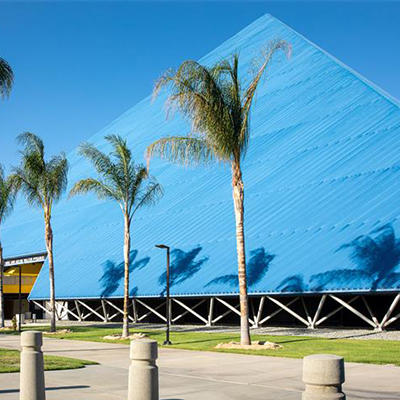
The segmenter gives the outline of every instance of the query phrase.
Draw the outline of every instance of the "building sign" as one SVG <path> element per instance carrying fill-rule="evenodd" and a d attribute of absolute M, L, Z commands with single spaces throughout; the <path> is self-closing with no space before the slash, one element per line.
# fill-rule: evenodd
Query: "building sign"
<path fill-rule="evenodd" d="M 5 260 L 5 267 L 9 267 L 17 265 L 29 264 L 43 262 L 45 261 L 47 254 L 41 254 L 37 255 L 31 256 Z"/>

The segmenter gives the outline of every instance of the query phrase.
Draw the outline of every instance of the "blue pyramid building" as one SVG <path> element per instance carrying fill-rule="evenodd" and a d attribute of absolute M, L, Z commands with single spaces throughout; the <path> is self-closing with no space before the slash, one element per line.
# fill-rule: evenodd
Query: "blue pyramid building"
<path fill-rule="evenodd" d="M 244 80 L 256 53 L 272 39 L 284 39 L 292 45 L 291 59 L 278 54 L 269 67 L 267 77 L 259 87 L 251 121 L 251 144 L 243 165 L 245 189 L 245 225 L 249 292 L 260 306 L 262 298 L 271 299 L 276 306 L 287 305 L 282 296 L 325 299 L 338 302 L 347 313 L 352 311 L 346 296 L 397 295 L 400 291 L 400 155 L 400 103 L 392 97 L 272 16 L 265 15 L 222 44 L 199 61 L 206 65 L 211 65 L 236 51 L 240 51 L 240 73 Z M 234 298 L 238 295 L 236 245 L 230 169 L 221 165 L 185 169 L 157 159 L 151 165 L 151 172 L 164 187 L 165 194 L 157 206 L 139 211 L 132 225 L 131 295 L 139 301 L 164 298 L 165 292 L 165 253 L 154 247 L 161 242 L 171 246 L 171 294 L 180 303 L 189 298 L 210 299 L 215 297 L 234 308 Z M 123 216 L 116 204 L 87 196 L 62 200 L 54 209 L 56 298 L 65 302 L 75 315 L 75 299 L 81 302 L 107 300 L 109 304 L 123 296 Z M 127 138 L 137 161 L 144 161 L 145 148 L 155 140 L 166 135 L 183 135 L 189 132 L 190 126 L 177 115 L 166 120 L 164 104 L 167 95 L 161 95 L 153 102 L 149 96 L 90 138 L 90 142 L 104 151 L 109 151 L 103 136 L 116 133 Z M 21 201 L 2 231 L 6 257 L 44 252 L 42 212 L 33 210 Z M 68 156 L 70 164 L 69 185 L 84 177 L 95 175 L 91 165 L 74 150 Z M 49 298 L 48 266 L 45 263 L 29 297 L 37 303 Z M 372 323 L 373 317 L 364 309 L 361 314 Z"/>

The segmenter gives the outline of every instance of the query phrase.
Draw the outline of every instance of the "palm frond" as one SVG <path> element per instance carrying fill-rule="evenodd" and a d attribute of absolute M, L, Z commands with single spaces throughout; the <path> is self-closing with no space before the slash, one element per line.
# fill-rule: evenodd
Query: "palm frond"
<path fill-rule="evenodd" d="M 132 154 L 129 148 L 128 147 L 127 142 L 125 139 L 118 135 L 108 135 L 104 137 L 113 147 L 112 155 L 114 155 L 117 159 L 119 161 L 123 164 L 127 166 L 128 166 L 132 158 Z"/>
<path fill-rule="evenodd" d="M 251 106 L 259 83 L 265 74 L 267 68 L 276 52 L 280 50 L 284 52 L 287 56 L 289 58 L 291 54 L 291 45 L 287 42 L 278 38 L 269 42 L 264 50 L 260 53 L 261 55 L 256 63 L 258 65 L 249 85 L 243 95 L 243 123 L 241 131 L 241 137 L 246 138 L 244 142 L 248 143 L 248 130 Z"/>
<path fill-rule="evenodd" d="M 13 209 L 15 202 L 17 192 L 16 187 L 13 182 L 10 178 L 5 176 L 3 167 L 0 163 L 0 224 L 9 216 Z"/>
<path fill-rule="evenodd" d="M 53 202 L 57 202 L 65 191 L 67 187 L 68 181 L 68 176 L 69 164 L 65 154 L 61 153 L 60 155 L 52 157 L 52 159 L 47 163 L 46 173 L 49 185 L 48 186 L 49 196 Z"/>
<path fill-rule="evenodd" d="M 90 192 L 94 192 L 99 199 L 116 200 L 120 203 L 120 196 L 115 192 L 113 188 L 107 185 L 103 182 L 101 180 L 97 180 L 93 178 L 86 178 L 80 180 L 74 184 L 70 191 L 69 196 L 70 198 L 77 195 L 82 195 L 86 194 Z"/>
<path fill-rule="evenodd" d="M 222 63 L 210 68 L 205 67 L 195 61 L 188 60 L 182 63 L 180 67 L 176 70 L 168 70 L 156 83 L 153 94 L 156 96 L 162 88 L 169 89 L 170 94 L 166 102 L 167 116 L 172 110 L 177 110 L 192 123 L 192 134 L 199 134 L 203 136 L 209 136 L 209 141 L 215 143 L 215 151 L 219 151 L 219 158 L 229 159 L 229 150 L 226 145 L 233 130 L 233 123 L 225 95 L 226 91 L 224 87 L 224 77 L 226 66 Z"/>
<path fill-rule="evenodd" d="M 109 156 L 95 147 L 91 143 L 85 142 L 79 146 L 79 154 L 86 158 L 92 163 L 96 170 L 100 174 L 109 174 L 114 167 L 114 166 Z"/>
<path fill-rule="evenodd" d="M 28 204 L 33 206 L 45 208 L 45 204 L 44 193 L 41 192 L 38 183 L 38 179 L 27 171 L 20 167 L 15 167 L 12 174 L 10 178 L 13 184 L 17 191 L 21 191 L 25 197 Z"/>
<path fill-rule="evenodd" d="M 40 137 L 30 132 L 25 132 L 17 137 L 20 144 L 24 145 L 20 166 L 13 169 L 13 173 L 11 179 L 17 190 L 21 190 L 29 204 L 42 207 L 46 212 L 50 213 L 52 205 L 58 201 L 66 190 L 68 173 L 68 162 L 64 153 L 53 157 L 47 162 L 44 157 L 44 143 Z"/>
<path fill-rule="evenodd" d="M 91 178 L 83 179 L 75 183 L 69 194 L 70 197 L 79 194 L 85 194 L 93 191 L 98 198 L 112 200 L 118 202 L 122 210 L 131 218 L 133 214 L 134 207 L 143 199 L 143 204 L 149 204 L 152 198 L 155 202 L 157 189 L 161 190 L 161 185 L 153 190 L 154 196 L 149 195 L 147 202 L 144 198 L 148 185 L 155 181 L 149 174 L 147 168 L 140 164 L 135 164 L 132 157 L 132 153 L 127 144 L 126 140 L 120 136 L 116 135 L 109 135 L 104 138 L 112 145 L 112 150 L 109 156 L 100 151 L 93 146 L 86 143 L 81 146 L 81 153 L 92 162 L 99 175 L 99 179 Z"/>
<path fill-rule="evenodd" d="M 44 144 L 41 138 L 35 134 L 30 132 L 24 132 L 17 136 L 18 143 L 24 146 L 24 150 L 22 152 L 23 155 L 37 155 L 42 159 L 44 165 Z"/>
<path fill-rule="evenodd" d="M 14 79 L 14 75 L 11 67 L 7 62 L 7 61 L 1 58 L 0 59 L 0 97 L 3 99 L 9 96 L 12 88 Z"/>
<path fill-rule="evenodd" d="M 129 198 L 127 204 L 128 213 L 130 214 L 131 211 L 135 202 L 137 201 L 138 195 L 142 189 L 145 181 L 149 179 L 149 172 L 147 168 L 140 164 L 138 165 L 133 165 L 133 172 L 130 176 L 128 190 L 129 194 Z"/>
<path fill-rule="evenodd" d="M 191 133 L 187 142 L 183 142 L 183 138 L 173 141 L 168 138 L 158 140 L 148 148 L 147 155 L 151 156 L 156 153 L 167 159 L 185 164 L 192 162 L 198 163 L 202 159 L 208 160 L 212 159 L 239 163 L 246 153 L 249 142 L 249 122 L 251 105 L 259 83 L 265 72 L 274 54 L 280 49 L 290 56 L 291 45 L 282 40 L 274 40 L 269 43 L 265 50 L 261 50 L 255 74 L 246 90 L 242 90 L 242 82 L 239 76 L 239 54 L 235 53 L 229 58 L 221 60 L 211 67 L 203 66 L 195 61 L 189 60 L 182 63 L 178 69 L 170 69 L 164 73 L 156 83 L 154 88 L 153 97 L 157 96 L 162 89 L 168 89 L 169 93 L 166 103 L 167 112 L 177 109 L 191 124 Z M 199 136 L 207 143 L 205 154 L 196 147 L 196 142 L 191 142 L 191 138 Z"/>
<path fill-rule="evenodd" d="M 154 179 L 148 183 L 137 198 L 136 204 L 130 213 L 130 218 L 132 218 L 135 213 L 141 208 L 145 206 L 150 206 L 156 204 L 164 194 L 164 191 L 161 185 Z"/>
<path fill-rule="evenodd" d="M 129 190 L 132 182 L 131 178 L 134 173 L 135 165 L 133 160 L 131 151 L 129 148 L 125 139 L 118 135 L 109 135 L 104 138 L 113 146 L 111 154 L 115 159 L 113 174 L 113 181 L 118 182 L 118 186 L 120 186 L 122 190 Z"/>
<path fill-rule="evenodd" d="M 205 139 L 193 137 L 167 137 L 158 140 L 150 145 L 146 150 L 145 156 L 148 161 L 155 156 L 165 159 L 172 162 L 185 165 L 207 163 L 215 160 L 216 156 L 211 147 L 207 143 Z"/>

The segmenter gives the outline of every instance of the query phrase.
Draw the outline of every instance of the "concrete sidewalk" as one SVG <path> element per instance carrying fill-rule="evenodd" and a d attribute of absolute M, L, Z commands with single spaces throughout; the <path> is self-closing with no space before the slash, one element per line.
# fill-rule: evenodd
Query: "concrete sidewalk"
<path fill-rule="evenodd" d="M 303 387 L 301 376 L 302 360 L 230 354 L 167 349 L 162 348 L 159 352 L 158 364 L 160 372 L 161 399 L 180 400 L 242 400 L 247 399 L 262 400 L 300 400 Z M 47 400 L 113 400 L 126 399 L 127 392 L 129 357 L 129 347 L 124 345 L 51 339 L 45 338 L 43 350 L 46 354 L 85 359 L 100 362 L 99 366 L 89 366 L 84 369 L 46 372 Z M 344 388 L 349 400 L 369 399 L 382 400 L 400 400 L 400 367 L 388 366 L 346 363 L 346 383 Z M 18 400 L 19 374 L 0 374 L 0 400 Z M 19 337 L 10 335 L 0 335 L 0 348 L 19 349 Z"/>

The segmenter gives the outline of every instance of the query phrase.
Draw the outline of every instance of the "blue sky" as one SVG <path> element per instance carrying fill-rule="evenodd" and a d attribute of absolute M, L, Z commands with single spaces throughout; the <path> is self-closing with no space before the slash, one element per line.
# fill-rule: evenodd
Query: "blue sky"
<path fill-rule="evenodd" d="M 400 2 L 319 2 L 217 2 L 112 2 L 80 1 L 26 2 L 0 2 L 0 55 L 10 63 L 15 71 L 15 86 L 9 101 L 0 102 L 0 162 L 8 168 L 19 160 L 15 136 L 24 131 L 35 132 L 44 138 L 48 154 L 71 150 L 95 133 L 151 92 L 154 82 L 164 70 L 186 59 L 198 59 L 263 14 L 270 13 L 284 22 L 394 96 L 400 99 L 400 55 L 398 42 L 400 35 Z"/>

